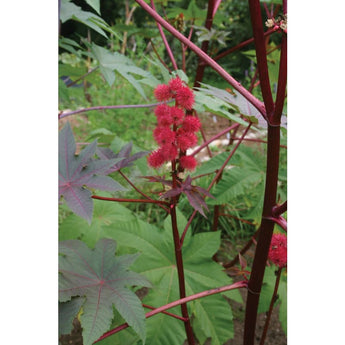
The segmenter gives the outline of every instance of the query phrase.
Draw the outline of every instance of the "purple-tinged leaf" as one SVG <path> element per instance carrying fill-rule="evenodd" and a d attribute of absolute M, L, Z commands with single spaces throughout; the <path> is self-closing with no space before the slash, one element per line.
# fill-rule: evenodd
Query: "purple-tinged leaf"
<path fill-rule="evenodd" d="M 122 147 L 122 148 L 118 154 L 115 154 L 111 149 L 107 148 L 97 148 L 97 155 L 102 159 L 118 159 L 122 158 L 122 159 L 111 167 L 106 173 L 110 173 L 121 169 L 127 167 L 132 166 L 134 161 L 148 154 L 150 152 L 146 151 L 139 152 L 130 156 L 132 149 L 132 142 L 131 142 Z"/>
<path fill-rule="evenodd" d="M 144 178 L 148 180 L 150 181 L 148 182 L 158 182 L 168 186 L 172 187 L 172 181 L 170 180 L 165 180 L 165 179 L 158 176 L 144 176 L 141 178 Z"/>
<path fill-rule="evenodd" d="M 183 192 L 182 188 L 178 187 L 179 188 L 171 189 L 162 195 L 161 196 L 160 198 L 168 198 L 175 197 L 182 193 Z"/>
<path fill-rule="evenodd" d="M 127 287 L 134 286 L 151 286 L 148 280 L 138 274 L 127 269 L 139 255 L 127 255 L 119 257 L 114 256 L 116 245 L 115 241 L 108 239 L 101 239 L 96 245 L 94 250 L 89 249 L 84 242 L 76 240 L 61 241 L 59 247 L 59 302 L 67 302 L 74 296 L 81 296 L 86 297 L 82 307 L 84 311 L 80 319 L 83 330 L 83 345 L 90 345 L 110 328 L 113 317 L 113 305 L 130 326 L 135 330 L 144 342 L 146 334 L 145 325 L 145 315 L 140 299 Z"/>
<path fill-rule="evenodd" d="M 213 196 L 206 190 L 200 187 L 191 185 L 192 179 L 190 175 L 188 175 L 186 179 L 182 184 L 182 189 L 183 191 L 186 195 L 192 207 L 206 218 L 206 216 L 204 213 L 203 208 L 205 208 L 208 212 L 208 209 L 203 197 L 202 194 L 213 198 Z"/>
<path fill-rule="evenodd" d="M 87 220 L 89 224 L 91 224 L 93 211 L 93 200 L 91 197 L 92 193 L 88 190 L 82 187 L 80 188 L 75 188 L 64 186 L 60 190 L 61 195 L 63 195 L 66 202 L 68 206 L 74 213 L 83 218 Z"/>
<path fill-rule="evenodd" d="M 185 193 L 192 207 L 206 218 L 206 216 L 204 212 L 202 207 L 204 207 L 208 212 L 208 210 L 207 206 L 202 197 L 198 192 L 192 191 L 186 191 Z"/>
<path fill-rule="evenodd" d="M 197 186 L 194 186 L 195 189 L 201 194 L 203 194 L 211 198 L 215 199 L 216 198 L 205 189 L 201 187 Z"/>
<path fill-rule="evenodd" d="M 126 189 L 109 177 L 98 175 L 106 175 L 111 167 L 124 158 L 119 158 L 103 160 L 96 160 L 92 158 L 96 151 L 97 145 L 97 141 L 95 141 L 82 150 L 79 155 L 75 155 L 76 145 L 70 125 L 68 122 L 59 134 L 59 196 L 63 196 L 67 204 L 73 212 L 87 220 L 90 224 L 92 219 L 93 207 L 93 201 L 91 197 L 91 192 L 85 188 L 85 186 L 91 188 L 109 191 L 121 191 Z"/>

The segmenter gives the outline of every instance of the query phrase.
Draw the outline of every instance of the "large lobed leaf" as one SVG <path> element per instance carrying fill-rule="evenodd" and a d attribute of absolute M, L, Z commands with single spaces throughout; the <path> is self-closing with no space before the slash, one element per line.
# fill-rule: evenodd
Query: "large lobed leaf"
<path fill-rule="evenodd" d="M 98 223 L 97 236 L 90 235 L 86 222 L 74 215 L 69 216 L 62 224 L 65 234 L 78 227 L 79 236 L 90 245 L 94 245 L 99 237 L 110 237 L 115 239 L 119 246 L 119 252 L 124 253 L 141 252 L 141 257 L 131 266 L 134 271 L 144 275 L 154 286 L 143 299 L 143 303 L 157 307 L 179 299 L 178 281 L 170 217 L 166 218 L 163 229 L 158 228 L 140 219 L 126 208 L 119 204 L 111 203 L 105 208 L 96 202 L 94 222 Z M 212 256 L 220 247 L 220 232 L 199 233 L 193 236 L 189 230 L 185 237 L 183 248 L 184 265 L 186 282 L 186 294 L 191 295 L 198 292 L 232 283 L 232 279 L 223 272 L 223 268 L 212 260 Z M 194 315 L 193 322 L 193 328 L 197 337 L 201 341 L 209 337 L 212 338 L 212 344 L 222 344 L 227 340 L 233 337 L 232 318 L 231 308 L 222 295 L 215 295 L 188 303 L 189 312 Z M 151 345 L 159 345 L 163 344 L 178 345 L 182 344 L 185 338 L 185 330 L 182 322 L 163 314 L 147 319 L 147 343 Z M 177 209 L 178 228 L 181 235 L 188 221 Z M 241 296 L 237 290 L 223 294 L 237 301 L 242 302 Z M 180 306 L 169 310 L 174 313 L 180 315 Z M 116 345 L 119 336 L 115 334 L 111 337 Z"/>
<path fill-rule="evenodd" d="M 126 190 L 120 184 L 108 176 L 103 176 L 109 173 L 109 169 L 124 158 L 118 158 L 110 160 L 96 160 L 92 158 L 95 153 L 97 145 L 97 141 L 95 141 L 82 150 L 79 155 L 75 155 L 76 147 L 74 137 L 68 121 L 59 134 L 59 196 L 63 196 L 67 204 L 73 212 L 87 220 L 90 225 L 93 212 L 93 201 L 91 197 L 92 192 L 84 187 L 86 186 L 89 188 L 110 191 L 120 191 Z"/>
<path fill-rule="evenodd" d="M 154 87 L 160 83 L 151 73 L 140 68 L 135 65 L 134 62 L 127 57 L 121 54 L 116 52 L 112 52 L 93 43 L 92 42 L 91 51 L 94 57 L 98 60 L 101 72 L 110 86 L 115 82 L 115 71 L 121 75 L 124 78 L 140 93 L 142 97 L 146 99 L 146 96 L 141 84 L 146 84 Z"/>
<path fill-rule="evenodd" d="M 94 250 L 89 249 L 83 241 L 75 240 L 61 241 L 59 245 L 59 302 L 67 302 L 74 296 L 85 296 L 85 301 L 82 306 L 81 324 L 83 328 L 83 337 L 84 345 L 90 345 L 109 329 L 113 316 L 113 305 L 126 321 L 138 334 L 144 343 L 146 338 L 145 319 L 145 314 L 139 299 L 128 287 L 133 286 L 151 286 L 148 280 L 139 274 L 128 270 L 138 255 L 125 255 L 115 258 L 116 242 L 110 239 L 103 239 L 97 242 Z"/>

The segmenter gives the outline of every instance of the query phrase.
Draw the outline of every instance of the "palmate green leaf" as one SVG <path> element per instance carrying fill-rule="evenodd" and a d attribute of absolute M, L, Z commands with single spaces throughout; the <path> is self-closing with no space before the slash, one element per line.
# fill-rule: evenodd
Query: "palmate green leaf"
<path fill-rule="evenodd" d="M 133 270 L 144 275 L 154 285 L 142 302 L 157 308 L 179 298 L 178 282 L 170 218 L 166 218 L 164 222 L 164 229 L 160 229 L 141 220 L 122 205 L 110 203 L 104 203 L 108 209 L 103 208 L 104 213 L 98 213 L 98 203 L 95 203 L 95 212 L 94 221 L 110 222 L 108 226 L 103 223 L 99 236 L 111 237 L 117 241 L 120 253 L 141 252 L 141 257 L 132 266 Z M 220 245 L 220 232 L 202 233 L 192 236 L 190 230 L 186 235 L 183 248 L 184 264 L 186 280 L 186 294 L 191 295 L 198 292 L 232 283 L 231 279 L 223 272 L 222 267 L 213 261 L 212 257 Z M 231 310 L 226 300 L 219 294 L 188 303 L 190 312 L 194 313 L 196 318 L 193 325 L 199 339 L 213 338 L 212 344 L 222 344 L 233 335 Z M 182 322 L 160 313 L 147 320 L 147 343 L 151 345 L 160 344 L 182 344 L 185 337 L 185 330 Z M 72 215 L 66 219 L 61 226 L 67 221 L 71 230 L 77 226 L 80 230 L 80 237 L 90 243 L 95 241 L 88 227 L 81 225 L 68 223 L 73 216 L 76 221 L 77 217 Z M 186 225 L 187 221 L 181 212 L 177 210 L 178 229 L 181 235 Z M 239 302 L 243 301 L 237 290 L 223 294 Z M 181 315 L 180 307 L 176 307 L 168 311 Z M 217 308 L 222 311 L 214 314 Z M 202 325 L 212 323 L 206 328 Z M 118 339 L 114 334 L 113 339 Z"/>
<path fill-rule="evenodd" d="M 146 99 L 146 96 L 141 84 L 146 84 L 154 87 L 160 83 L 151 73 L 140 68 L 136 66 L 132 60 L 121 54 L 116 52 L 112 52 L 93 43 L 92 44 L 91 49 L 92 53 L 99 63 L 101 71 L 110 86 L 114 83 L 115 79 L 115 71 L 123 77 L 140 93 L 142 97 Z"/>
<path fill-rule="evenodd" d="M 170 219 L 166 219 L 164 230 L 160 230 L 155 227 L 137 219 L 136 221 L 129 222 L 116 225 L 115 235 L 119 244 L 120 248 L 133 248 L 141 253 L 141 257 L 133 266 L 133 270 L 146 276 L 153 283 L 153 288 L 144 299 L 143 303 L 157 307 L 175 300 L 179 299 L 177 273 L 171 228 Z M 183 247 L 183 251 L 186 285 L 186 294 L 190 295 L 216 287 L 231 284 L 232 280 L 223 272 L 222 267 L 213 261 L 212 257 L 220 245 L 220 232 L 199 233 L 193 236 L 187 233 Z M 234 335 L 231 327 L 232 317 L 230 306 L 224 298 L 218 295 L 189 303 L 190 311 L 194 311 L 195 317 L 199 319 L 196 325 L 196 336 L 201 339 L 212 337 L 212 344 L 222 344 Z M 185 338 L 184 325 L 178 320 L 174 320 L 165 315 L 157 315 L 147 321 L 147 341 L 150 345 L 163 344 L 181 344 Z M 186 221 L 182 214 L 178 212 L 179 230 L 183 231 Z M 234 291 L 225 294 L 231 298 L 241 302 L 239 291 Z M 180 308 L 176 307 L 168 311 L 180 315 Z M 210 315 L 215 311 L 214 304 L 223 312 Z M 205 330 L 202 325 L 211 321 L 210 326 Z M 226 329 L 222 329 L 226 323 Z"/>
<path fill-rule="evenodd" d="M 113 318 L 113 305 L 128 323 L 138 334 L 145 344 L 146 335 L 144 310 L 138 297 L 127 287 L 134 286 L 151 286 L 148 280 L 142 276 L 128 269 L 139 255 L 132 255 L 114 256 L 116 245 L 115 241 L 108 239 L 103 239 L 97 242 L 94 250 L 89 249 L 84 242 L 76 240 L 62 241 L 59 245 L 59 302 L 67 302 L 74 296 L 82 296 L 86 298 L 82 306 L 81 324 L 83 329 L 83 345 L 90 345 L 104 333 L 108 330 Z"/>
<path fill-rule="evenodd" d="M 81 239 L 90 247 L 94 247 L 97 242 L 102 238 L 116 238 L 116 234 L 117 224 L 121 224 L 125 222 L 129 222 L 135 220 L 135 216 L 131 212 L 131 211 L 117 203 L 101 201 L 102 200 L 95 200 L 93 218 L 90 226 L 86 220 L 73 214 L 66 217 L 59 227 L 59 240 Z"/>

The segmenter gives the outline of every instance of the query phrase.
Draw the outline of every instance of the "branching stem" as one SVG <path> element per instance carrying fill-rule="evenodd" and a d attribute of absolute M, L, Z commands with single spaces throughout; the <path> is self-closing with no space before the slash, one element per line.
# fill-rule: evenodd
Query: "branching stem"
<path fill-rule="evenodd" d="M 179 305 L 185 304 L 188 302 L 205 297 L 224 292 L 240 288 L 247 288 L 247 281 L 241 281 L 233 284 L 221 287 L 208 290 L 186 297 L 170 303 L 155 309 L 150 312 L 146 313 L 145 317 L 148 318 L 153 316 L 166 310 L 170 309 Z M 129 324 L 125 323 L 107 332 L 94 342 L 94 344 L 120 331 L 129 327 Z"/>
<path fill-rule="evenodd" d="M 94 195 L 92 195 L 92 198 L 95 199 L 107 201 L 120 202 L 124 202 L 143 203 L 149 203 L 165 205 L 169 205 L 169 203 L 164 201 L 154 200 L 140 199 L 136 199 L 118 198 L 105 197 Z"/>
<path fill-rule="evenodd" d="M 67 112 L 60 112 L 59 115 L 59 119 L 69 116 L 90 111 L 97 110 L 117 109 L 132 108 L 148 108 L 155 107 L 158 105 L 166 103 L 167 102 L 160 102 L 156 103 L 147 104 L 129 105 L 117 105 L 103 106 L 99 106 L 84 108 L 73 111 Z"/>
<path fill-rule="evenodd" d="M 217 63 L 204 52 L 200 48 L 179 32 L 171 25 L 160 16 L 159 16 L 157 12 L 147 5 L 144 0 L 135 0 L 139 5 L 153 17 L 155 21 L 159 23 L 174 36 L 180 41 L 186 45 L 208 64 L 212 68 L 235 89 L 251 103 L 252 103 L 265 118 L 266 116 L 266 112 L 264 104 L 258 99 L 254 96 L 235 79 L 227 72 Z"/>

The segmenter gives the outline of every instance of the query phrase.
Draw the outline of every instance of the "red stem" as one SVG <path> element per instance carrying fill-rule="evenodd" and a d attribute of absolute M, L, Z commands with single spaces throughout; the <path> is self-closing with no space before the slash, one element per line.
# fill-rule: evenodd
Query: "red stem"
<path fill-rule="evenodd" d="M 184 273 L 182 253 L 182 249 L 180 243 L 179 234 L 177 225 L 176 210 L 175 203 L 172 204 L 173 207 L 170 213 L 171 218 L 173 235 L 174 243 L 175 255 L 178 277 L 180 298 L 182 299 L 186 297 L 185 286 L 185 278 Z M 182 315 L 186 320 L 184 323 L 187 337 L 189 345 L 195 344 L 194 339 L 192 328 L 190 322 L 188 311 L 186 303 L 181 304 L 181 309 Z"/>
<path fill-rule="evenodd" d="M 241 138 L 232 150 L 228 157 L 225 161 L 222 166 L 218 171 L 216 175 L 211 182 L 207 190 L 210 191 L 210 190 L 216 182 L 217 181 L 219 176 L 223 173 L 224 168 L 225 168 L 229 161 L 232 157 L 241 143 L 243 139 L 249 130 L 252 124 L 253 123 L 249 123 L 242 135 Z"/>
<path fill-rule="evenodd" d="M 257 63 L 262 94 L 264 101 L 266 112 L 267 118 L 270 118 L 272 116 L 274 109 L 274 104 L 272 96 L 268 71 L 267 64 L 266 50 L 265 39 L 262 21 L 261 11 L 260 0 L 249 0 L 249 8 L 250 12 L 253 31 L 254 42 L 256 51 Z"/>
<path fill-rule="evenodd" d="M 149 6 L 145 2 L 144 0 L 135 0 L 138 4 L 154 18 L 154 20 L 158 22 L 175 37 L 186 45 L 200 57 L 212 68 L 235 89 L 251 103 L 252 103 L 265 118 L 266 116 L 266 112 L 264 104 L 258 99 L 254 96 L 236 80 L 210 57 L 198 47 L 179 32 L 171 25 L 160 16 Z"/>
<path fill-rule="evenodd" d="M 216 61 L 226 56 L 235 51 L 240 49 L 249 44 L 254 42 L 254 38 L 251 38 L 247 40 L 242 42 L 231 48 L 223 52 L 214 58 L 215 62 Z M 270 35 L 276 31 L 272 29 L 268 29 L 264 34 L 265 37 Z"/>
<path fill-rule="evenodd" d="M 211 29 L 213 22 L 214 11 L 216 3 L 215 0 L 209 0 L 208 5 L 208 9 L 204 27 L 209 30 Z M 196 72 L 195 80 L 194 83 L 194 87 L 200 87 L 200 82 L 202 81 L 206 64 L 204 64 L 202 59 L 200 58 L 199 57 L 198 66 Z M 209 46 L 209 41 L 203 41 L 201 46 L 201 50 L 206 53 L 207 53 Z"/>
<path fill-rule="evenodd" d="M 234 129 L 240 126 L 238 123 L 236 123 L 220 132 L 216 135 L 211 138 L 207 141 L 205 142 L 194 151 L 191 154 L 191 156 L 195 156 L 198 153 L 203 149 L 206 147 L 213 141 L 227 133 L 233 129 Z"/>
<path fill-rule="evenodd" d="M 115 109 L 132 108 L 142 108 L 155 107 L 158 105 L 166 103 L 167 102 L 160 102 L 156 103 L 147 104 L 131 105 L 120 105 L 102 106 L 98 106 L 86 108 L 79 109 L 74 111 L 63 113 L 65 112 L 60 112 L 58 116 L 59 119 L 69 116 L 90 111 L 97 110 Z"/>
<path fill-rule="evenodd" d="M 148 200 L 154 201 L 154 200 L 139 189 L 133 184 L 125 174 L 124 175 L 120 169 L 119 171 L 118 171 L 123 178 L 140 194 L 146 198 Z M 159 206 L 165 210 L 165 211 L 169 213 L 170 212 L 169 209 L 168 209 L 162 205 L 158 204 L 158 206 Z"/>
<path fill-rule="evenodd" d="M 258 236 L 259 230 L 259 228 L 253 235 L 249 241 L 246 244 L 240 251 L 240 254 L 243 255 L 247 252 L 253 243 L 255 243 L 256 237 Z M 236 256 L 233 260 L 226 264 L 223 264 L 224 269 L 225 268 L 229 268 L 235 265 L 239 260 L 239 255 L 236 255 Z"/>
<path fill-rule="evenodd" d="M 160 33 L 161 37 L 166 48 L 168 54 L 172 63 L 174 70 L 177 70 L 178 68 L 173 54 L 168 42 L 160 24 L 156 20 L 156 24 Z M 151 0 L 151 5 L 153 10 L 155 11 L 155 8 L 153 0 Z"/>
<path fill-rule="evenodd" d="M 186 320 L 187 322 L 187 319 L 178 315 L 165 311 L 162 311 L 163 314 L 167 315 L 180 320 L 185 322 Z M 146 308 L 153 310 L 157 309 L 156 308 L 145 304 L 143 304 L 143 307 Z"/>
<path fill-rule="evenodd" d="M 246 307 L 245 325 L 244 332 L 244 345 L 254 345 L 255 329 L 257 315 L 257 311 L 263 278 L 270 244 L 274 226 L 274 222 L 270 219 L 273 207 L 276 203 L 276 197 L 278 177 L 279 159 L 280 127 L 273 127 L 269 125 L 268 130 L 267 159 L 266 179 L 263 212 L 260 229 L 259 237 L 252 267 L 252 271 L 248 285 L 248 291 Z"/>
<path fill-rule="evenodd" d="M 102 200 L 106 201 L 123 202 L 131 202 L 136 203 L 134 202 L 143 203 L 149 203 L 158 204 L 169 205 L 169 203 L 164 201 L 155 200 L 139 199 L 133 199 L 117 198 L 105 197 L 94 195 L 90 196 L 94 199 Z"/>
<path fill-rule="evenodd" d="M 261 337 L 260 344 L 260 345 L 264 345 L 265 340 L 268 329 L 269 324 L 273 309 L 273 308 L 277 294 L 278 289 L 281 275 L 282 269 L 283 268 L 279 268 L 277 273 L 275 285 L 273 294 L 271 300 L 265 323 L 263 332 Z"/>
<path fill-rule="evenodd" d="M 269 220 L 271 220 L 278 225 L 286 232 L 287 232 L 287 223 L 286 219 L 281 216 L 277 216 L 279 217 L 265 217 Z"/>
<path fill-rule="evenodd" d="M 268 124 L 267 163 L 264 202 L 259 237 L 253 262 L 251 275 L 248 284 L 248 292 L 247 297 L 243 344 L 246 345 L 254 345 L 255 332 L 259 299 L 271 240 L 274 227 L 274 222 L 271 218 L 273 208 L 276 204 L 279 163 L 280 137 L 280 120 L 271 125 L 269 120 Z M 267 117 L 270 121 L 274 115 L 274 105 L 269 80 L 265 45 L 260 5 L 260 0 L 249 0 L 249 5 L 254 36 L 261 88 L 267 113 Z M 283 80 L 283 66 L 280 64 L 279 79 Z M 277 97 L 276 104 L 281 104 L 281 99 Z M 282 93 L 278 93 L 280 98 Z"/>
<path fill-rule="evenodd" d="M 286 200 L 283 204 L 279 205 L 275 205 L 272 210 L 272 214 L 275 218 L 276 217 L 286 212 L 287 210 L 287 202 Z"/>
<path fill-rule="evenodd" d="M 259 139 L 247 138 L 242 139 L 245 141 L 249 141 L 263 143 L 268 143 L 266 142 L 268 141 Z M 287 146 L 285 145 L 281 145 L 283 144 L 279 145 L 282 149 L 283 148 L 287 149 Z M 240 140 L 240 138 L 235 138 L 237 137 L 233 138 L 231 139 L 233 140 Z"/>
<path fill-rule="evenodd" d="M 218 171 L 216 175 L 211 182 L 208 188 L 207 187 L 207 191 L 211 191 L 210 190 L 216 182 L 231 158 L 235 152 L 242 141 L 240 140 L 232 150 L 220 169 Z M 190 225 L 197 212 L 198 211 L 194 211 L 191 216 L 181 236 L 180 243 L 180 247 L 182 247 L 185 236 Z M 244 138 L 248 131 L 251 125 L 251 123 L 250 122 L 248 126 L 245 130 L 242 136 L 242 138 Z"/>
<path fill-rule="evenodd" d="M 178 300 L 157 308 L 150 312 L 146 313 L 145 317 L 148 318 L 153 316 L 166 310 L 191 301 L 201 298 L 220 293 L 240 288 L 247 287 L 247 281 L 241 281 L 233 284 L 222 287 L 204 291 L 184 298 Z M 94 344 L 120 331 L 129 327 L 128 323 L 125 323 L 107 332 L 94 342 Z"/>
<path fill-rule="evenodd" d="M 269 119 L 272 125 L 279 125 L 284 105 L 286 91 L 287 79 L 287 37 L 284 33 L 282 37 L 280 60 L 279 75 L 276 100 L 274 112 L 273 116 Z"/>

